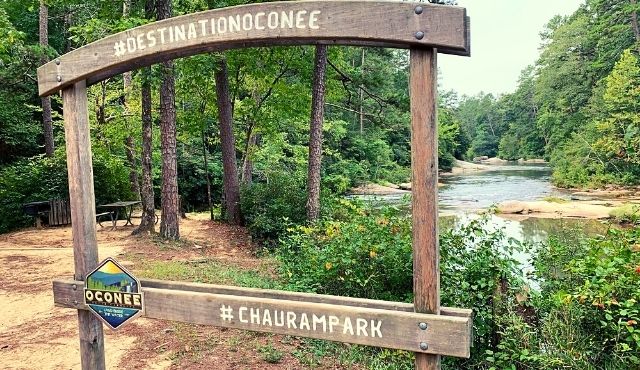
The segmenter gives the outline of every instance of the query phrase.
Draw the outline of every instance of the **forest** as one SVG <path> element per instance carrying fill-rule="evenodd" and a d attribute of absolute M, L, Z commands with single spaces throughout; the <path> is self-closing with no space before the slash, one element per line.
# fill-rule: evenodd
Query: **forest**
<path fill-rule="evenodd" d="M 166 111 L 162 91 L 173 89 L 175 132 L 178 188 L 185 210 L 223 208 L 223 162 L 224 149 L 222 122 L 228 122 L 237 171 L 233 189 L 241 187 L 249 199 L 266 184 L 282 181 L 278 186 L 305 189 L 314 68 L 314 47 L 276 47 L 223 52 L 180 59 L 166 71 L 161 65 L 112 78 L 90 87 L 90 108 L 96 177 L 102 179 L 96 186 L 98 201 L 139 198 L 145 184 L 142 168 L 151 173 L 146 195 L 152 189 L 156 205 L 161 203 L 161 132 Z M 634 185 L 638 183 L 640 75 L 638 56 L 639 34 L 635 1 L 589 0 L 569 17 L 551 19 L 543 31 L 540 59 L 522 71 L 516 91 L 503 95 L 460 96 L 454 91 L 439 92 L 439 168 L 450 169 L 454 159 L 469 160 L 479 156 L 498 157 L 508 160 L 542 158 L 552 163 L 554 184 L 563 187 L 601 187 L 607 185 Z M 110 34 L 158 19 L 153 2 L 127 1 L 123 2 L 54 0 L 42 3 L 5 0 L 0 4 L 1 40 L 0 48 L 1 76 L 0 134 L 1 208 L 10 214 L 15 205 L 37 198 L 65 197 L 66 188 L 63 129 L 60 97 L 38 98 L 34 70 L 45 61 Z M 408 54 L 403 50 L 330 46 L 327 51 L 325 100 L 322 127 L 321 189 L 341 195 L 354 186 L 369 182 L 398 183 L 409 181 Z M 179 0 L 163 17 L 237 4 Z M 25 220 L 16 214 L 0 223 L 0 231 L 23 225 Z M 170 73 L 174 85 L 165 81 Z"/>
<path fill-rule="evenodd" d="M 245 227 L 273 267 L 273 276 L 239 272 L 238 285 L 412 302 L 411 216 L 395 205 L 376 207 L 345 197 L 353 187 L 373 183 L 385 185 L 411 182 L 409 55 L 408 50 L 319 45 L 241 49 L 197 55 L 139 69 L 96 83 L 88 88 L 96 204 L 135 199 L 142 201 L 141 221 L 132 234 L 150 236 L 149 242 L 160 249 L 168 243 L 188 243 L 180 231 L 181 213 L 207 213 L 207 219 Z M 440 232 L 442 305 L 474 308 L 474 344 L 470 359 L 443 359 L 444 369 L 625 369 L 640 366 L 640 275 L 639 230 L 611 228 L 601 235 L 550 235 L 547 242 L 534 245 L 509 238 L 480 219 Z M 540 57 L 522 71 L 515 91 L 497 96 L 481 93 L 472 97 L 440 89 L 438 99 L 438 167 L 444 174 L 459 162 L 485 156 L 510 160 L 544 159 L 552 169 L 552 183 L 561 189 L 632 188 L 640 184 L 640 5 L 637 0 L 586 0 L 571 16 L 551 18 L 541 33 Z M 182 14 L 249 3 L 240 1 L 184 0 L 0 0 L 0 234 L 32 226 L 34 220 L 22 212 L 23 203 L 69 197 L 62 101 L 60 94 L 42 98 L 38 94 L 36 69 L 56 57 L 120 31 Z M 339 357 L 345 369 L 354 364 L 373 369 L 406 369 L 414 365 L 411 352 L 309 343 L 308 353 Z M 221 263 L 205 262 L 197 268 L 171 261 L 162 269 L 151 263 L 143 264 L 146 277 L 176 279 L 198 276 L 198 281 L 217 283 L 201 276 Z M 526 249 L 536 273 L 525 277 L 513 255 Z M 153 224 L 157 210 L 162 215 L 158 225 Z M 456 1 L 434 1 L 448 7 Z"/>

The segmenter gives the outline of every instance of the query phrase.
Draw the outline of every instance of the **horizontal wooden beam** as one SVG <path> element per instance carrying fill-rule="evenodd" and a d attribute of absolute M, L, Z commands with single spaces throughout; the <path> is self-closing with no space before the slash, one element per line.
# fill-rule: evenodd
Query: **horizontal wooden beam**
<path fill-rule="evenodd" d="M 212 10 L 172 18 L 134 28 L 105 38 L 82 47 L 53 60 L 38 69 L 39 92 L 41 96 L 49 95 L 80 80 L 86 80 L 91 84 L 123 72 L 171 59 L 224 49 L 276 45 L 333 44 L 406 48 L 413 47 L 437 47 L 439 52 L 462 55 L 468 55 L 468 32 L 466 10 L 459 7 L 416 3 L 385 1 L 351 0 L 344 1 L 324 0 L 259 3 Z"/>
<path fill-rule="evenodd" d="M 168 282 L 163 289 L 146 286 L 144 279 L 141 283 L 145 306 L 143 317 L 168 320 L 304 337 L 412 351 L 461 357 L 470 357 L 472 323 L 470 317 L 422 314 L 391 309 L 371 308 L 383 301 L 367 301 L 343 297 L 317 295 L 316 301 L 303 301 L 300 293 L 266 291 L 259 296 L 256 289 L 237 288 L 214 286 L 207 288 L 205 284 L 192 285 L 190 290 L 182 290 L 192 284 Z M 57 306 L 86 310 L 83 297 L 84 283 L 80 281 L 53 281 L 54 301 Z M 225 289 L 228 294 L 210 293 L 219 289 Z M 162 286 L 162 282 L 154 281 L 155 286 Z M 426 350 L 421 349 L 421 343 L 426 343 Z M 340 304 L 335 302 L 349 302 L 353 305 Z M 286 296 L 292 299 L 281 299 Z M 402 304 L 396 307 L 404 308 Z"/>
<path fill-rule="evenodd" d="M 141 283 L 142 287 L 176 290 L 190 291 L 217 294 L 234 295 L 258 298 L 265 298 L 305 302 L 310 302 L 379 309 L 408 312 L 414 312 L 414 306 L 410 303 L 406 303 L 337 296 L 264 289 L 246 288 L 232 286 L 198 283 L 171 281 L 151 279 L 141 279 Z M 441 314 L 447 316 L 465 317 L 471 318 L 473 313 L 471 309 L 445 307 L 441 307 Z"/>

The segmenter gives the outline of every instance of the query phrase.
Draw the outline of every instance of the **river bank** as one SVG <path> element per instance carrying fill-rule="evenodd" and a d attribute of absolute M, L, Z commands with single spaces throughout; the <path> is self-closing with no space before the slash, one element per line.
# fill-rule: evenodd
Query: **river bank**
<path fill-rule="evenodd" d="M 439 193 L 440 215 L 459 213 L 485 213 L 492 210 L 502 217 L 521 220 L 527 218 L 612 220 L 620 222 L 628 222 L 636 219 L 640 205 L 640 188 L 625 188 L 611 187 L 595 190 L 573 189 L 562 189 L 552 186 L 550 181 L 551 171 L 549 167 L 537 160 L 526 163 L 506 162 L 495 157 L 478 163 L 456 161 L 455 166 L 451 172 L 440 174 Z M 406 196 L 410 196 L 411 183 L 395 184 L 385 183 L 381 184 L 368 184 L 352 189 L 351 196 L 367 199 L 376 199 L 393 203 L 401 202 Z"/>

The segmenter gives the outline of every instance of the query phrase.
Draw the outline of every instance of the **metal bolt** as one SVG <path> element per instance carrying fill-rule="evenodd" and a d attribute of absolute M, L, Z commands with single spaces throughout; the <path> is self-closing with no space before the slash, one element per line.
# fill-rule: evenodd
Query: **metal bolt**
<path fill-rule="evenodd" d="M 74 300 L 73 303 L 74 305 L 78 305 L 78 301 L 76 300 Z"/>
<path fill-rule="evenodd" d="M 72 287 L 72 288 L 74 291 L 77 290 L 77 285 L 73 284 Z"/>
<path fill-rule="evenodd" d="M 424 32 L 420 31 L 419 31 L 415 33 L 415 38 L 419 40 L 423 39 L 424 35 Z"/>
<path fill-rule="evenodd" d="M 426 330 L 428 326 L 427 323 L 422 322 L 420 323 L 419 324 L 419 328 L 422 330 Z"/>
<path fill-rule="evenodd" d="M 60 60 L 58 59 L 55 60 L 56 65 L 60 65 Z"/>
<path fill-rule="evenodd" d="M 415 9 L 415 14 L 422 14 L 423 10 L 424 9 L 420 6 L 417 6 Z"/>
<path fill-rule="evenodd" d="M 425 342 L 421 342 L 420 345 L 420 349 L 424 351 L 426 351 L 428 348 L 428 344 Z"/>
<path fill-rule="evenodd" d="M 62 80 L 62 78 L 59 74 L 57 77 L 57 82 L 61 82 Z"/>

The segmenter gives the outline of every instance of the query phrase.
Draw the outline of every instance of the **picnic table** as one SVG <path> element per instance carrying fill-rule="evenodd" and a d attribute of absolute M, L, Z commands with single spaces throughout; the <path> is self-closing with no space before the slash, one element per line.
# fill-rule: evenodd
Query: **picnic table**
<path fill-rule="evenodd" d="M 108 210 L 113 213 L 112 223 L 114 230 L 121 211 L 124 214 L 126 222 L 124 226 L 129 225 L 134 225 L 131 221 L 132 212 L 135 205 L 141 204 L 141 201 L 120 201 L 112 203 L 97 206 Z"/>

